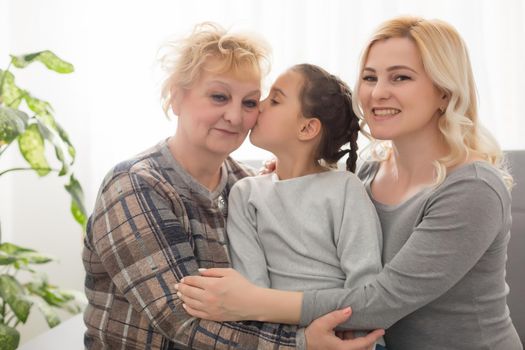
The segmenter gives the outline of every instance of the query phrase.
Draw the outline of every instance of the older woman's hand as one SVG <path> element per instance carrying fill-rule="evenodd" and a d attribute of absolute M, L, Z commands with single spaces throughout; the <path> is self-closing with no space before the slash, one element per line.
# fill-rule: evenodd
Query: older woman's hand
<path fill-rule="evenodd" d="M 258 287 L 254 285 L 233 269 L 229 268 L 214 268 L 210 269 L 200 269 L 201 276 L 186 276 L 176 286 L 179 298 L 183 301 L 183 306 L 188 313 L 195 317 L 216 321 L 236 321 L 253 319 L 249 312 L 253 308 L 254 300 Z"/>

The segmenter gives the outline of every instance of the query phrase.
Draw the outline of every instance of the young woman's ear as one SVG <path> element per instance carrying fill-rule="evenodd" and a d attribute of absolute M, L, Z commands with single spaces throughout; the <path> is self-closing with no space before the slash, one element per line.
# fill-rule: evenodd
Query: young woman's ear
<path fill-rule="evenodd" d="M 314 139 L 316 136 L 320 134 L 322 125 L 318 118 L 312 117 L 314 118 L 303 118 L 303 120 L 300 124 L 300 128 L 298 136 L 300 141 L 306 141 Z"/>

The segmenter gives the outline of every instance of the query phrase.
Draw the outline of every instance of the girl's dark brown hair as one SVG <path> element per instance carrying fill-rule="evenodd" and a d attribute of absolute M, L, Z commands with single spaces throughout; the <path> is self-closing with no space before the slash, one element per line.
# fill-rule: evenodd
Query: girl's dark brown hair
<path fill-rule="evenodd" d="M 360 128 L 358 116 L 353 112 L 351 91 L 346 83 L 336 76 L 332 75 L 320 67 L 309 64 L 301 64 L 292 66 L 291 70 L 300 73 L 304 80 L 300 96 L 302 113 L 305 118 L 318 118 L 322 125 L 322 137 L 317 152 L 317 159 L 321 159 L 331 165 L 335 164 L 347 153 L 349 154 L 346 164 L 346 169 L 351 172 L 355 172 L 357 157 L 357 139 Z M 341 149 L 345 144 L 349 144 L 349 149 Z"/>

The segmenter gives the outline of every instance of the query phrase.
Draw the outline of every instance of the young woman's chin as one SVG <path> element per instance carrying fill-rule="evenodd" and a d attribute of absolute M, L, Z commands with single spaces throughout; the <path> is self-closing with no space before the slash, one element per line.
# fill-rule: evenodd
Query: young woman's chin
<path fill-rule="evenodd" d="M 395 134 L 394 130 L 391 128 L 374 127 L 369 125 L 369 130 L 370 134 L 374 139 L 383 141 L 386 140 L 391 140 L 394 138 Z"/>

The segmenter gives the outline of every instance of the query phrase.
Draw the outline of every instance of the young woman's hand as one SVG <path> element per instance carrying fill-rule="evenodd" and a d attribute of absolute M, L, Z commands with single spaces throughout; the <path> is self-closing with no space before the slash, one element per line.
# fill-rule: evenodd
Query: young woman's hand
<path fill-rule="evenodd" d="M 327 314 L 315 320 L 305 329 L 305 333 L 307 346 L 307 350 L 315 350 L 319 349 L 328 350 L 372 350 L 377 340 L 384 335 L 384 330 L 379 329 L 372 332 L 363 337 L 354 338 L 350 332 L 344 332 L 340 335 L 344 335 L 342 339 L 336 335 L 335 329 L 337 325 L 347 320 L 351 314 L 351 308 L 345 308 L 347 309 L 337 310 Z"/>
<path fill-rule="evenodd" d="M 216 321 L 236 321 L 254 319 L 248 312 L 253 308 L 254 300 L 258 287 L 254 285 L 233 269 L 229 268 L 214 268 L 210 269 L 200 269 L 201 276 L 185 276 L 177 286 L 179 298 L 183 301 L 183 306 L 190 315 L 196 317 Z"/>

